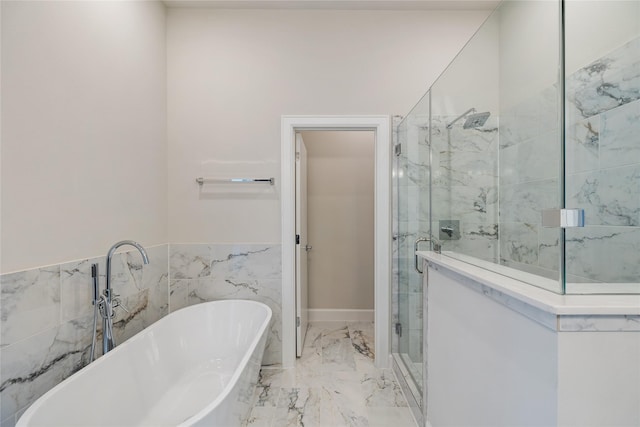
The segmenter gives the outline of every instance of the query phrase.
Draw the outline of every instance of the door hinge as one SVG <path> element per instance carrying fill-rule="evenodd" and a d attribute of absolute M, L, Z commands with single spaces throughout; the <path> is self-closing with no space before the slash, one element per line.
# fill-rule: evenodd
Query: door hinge
<path fill-rule="evenodd" d="M 298 315 L 298 317 L 296 317 L 296 326 L 299 327 L 301 326 L 301 319 Z"/>
<path fill-rule="evenodd" d="M 400 156 L 402 153 L 402 145 L 399 143 L 394 146 L 394 152 L 395 156 Z"/>
<path fill-rule="evenodd" d="M 549 228 L 562 228 L 585 227 L 585 213 L 583 209 L 548 209 L 542 211 L 542 226 Z"/>
<path fill-rule="evenodd" d="M 395 333 L 400 336 L 402 336 L 402 324 L 400 323 L 396 323 L 395 326 Z"/>
<path fill-rule="evenodd" d="M 296 234 L 296 244 L 300 244 L 300 235 L 298 234 Z"/>

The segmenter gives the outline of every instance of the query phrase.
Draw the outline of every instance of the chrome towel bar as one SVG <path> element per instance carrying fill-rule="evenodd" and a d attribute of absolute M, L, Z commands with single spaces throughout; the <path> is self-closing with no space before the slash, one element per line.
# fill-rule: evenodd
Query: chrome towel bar
<path fill-rule="evenodd" d="M 205 183 L 268 183 L 271 185 L 275 185 L 275 178 L 258 179 L 254 178 L 227 178 L 229 179 L 211 178 L 199 177 L 195 180 L 201 187 Z"/>

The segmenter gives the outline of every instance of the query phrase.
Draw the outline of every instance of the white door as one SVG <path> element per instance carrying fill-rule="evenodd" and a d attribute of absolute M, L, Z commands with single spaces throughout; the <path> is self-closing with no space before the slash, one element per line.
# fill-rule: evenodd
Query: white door
<path fill-rule="evenodd" d="M 296 345 L 297 358 L 301 356 L 307 329 L 308 315 L 308 280 L 307 265 L 308 263 L 307 254 L 311 247 L 308 243 L 307 232 L 307 152 L 301 135 L 297 133 L 296 138 L 296 253 L 296 320 L 297 324 Z"/>

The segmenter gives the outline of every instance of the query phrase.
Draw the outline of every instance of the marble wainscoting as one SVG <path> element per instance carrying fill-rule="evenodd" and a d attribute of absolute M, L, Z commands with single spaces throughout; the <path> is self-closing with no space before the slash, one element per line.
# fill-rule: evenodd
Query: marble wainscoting
<path fill-rule="evenodd" d="M 640 265 L 637 254 L 640 249 L 640 147 L 637 136 L 640 132 L 640 64 L 637 60 L 640 55 L 640 38 L 636 38 L 580 69 L 567 78 L 567 136 L 566 141 L 567 173 L 566 184 L 567 206 L 585 209 L 586 228 L 567 230 L 567 271 L 573 283 L 607 283 L 600 288 L 588 287 L 603 292 L 615 292 L 616 283 L 637 283 L 640 276 Z"/>
<path fill-rule="evenodd" d="M 93 319 L 91 263 L 99 263 L 101 291 L 104 287 L 105 257 L 99 257 L 6 274 L 0 276 L 1 321 L 0 350 L 0 418 L 2 426 L 12 426 L 23 412 L 40 396 L 71 375 L 88 364 L 93 330 Z M 115 254 L 113 258 L 112 272 L 114 293 L 119 294 L 123 304 L 130 312 L 117 309 L 113 332 L 117 343 L 121 343 L 164 316 L 168 313 L 168 247 L 167 244 L 146 248 L 151 262 L 143 266 L 138 251 Z M 101 330 L 97 338 L 97 357 L 101 355 Z M 101 329 L 101 317 L 97 327 Z"/>
<path fill-rule="evenodd" d="M 255 393 L 253 410 L 246 426 L 276 427 L 299 426 L 315 427 L 378 426 L 412 427 L 416 425 L 400 388 L 397 383 L 391 370 L 378 370 L 374 365 L 373 323 L 318 322 L 310 324 L 304 346 L 302 357 L 297 360 L 294 368 L 286 369 L 263 367 Z"/>
<path fill-rule="evenodd" d="M 171 244 L 169 252 L 170 276 L 170 312 L 191 305 L 215 300 L 234 299 L 244 299 L 258 301 L 266 304 L 274 311 L 262 365 L 276 365 L 282 363 L 282 308 L 281 244 L 217 244 Z"/>

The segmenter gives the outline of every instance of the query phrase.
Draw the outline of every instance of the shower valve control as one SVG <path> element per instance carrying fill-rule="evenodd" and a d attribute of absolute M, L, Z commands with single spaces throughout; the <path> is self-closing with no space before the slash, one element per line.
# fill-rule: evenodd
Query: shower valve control
<path fill-rule="evenodd" d="M 439 240 L 458 240 L 461 238 L 460 231 L 460 220 L 439 220 Z"/>

